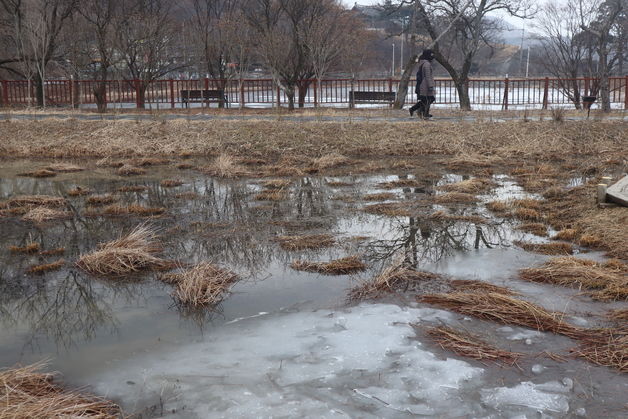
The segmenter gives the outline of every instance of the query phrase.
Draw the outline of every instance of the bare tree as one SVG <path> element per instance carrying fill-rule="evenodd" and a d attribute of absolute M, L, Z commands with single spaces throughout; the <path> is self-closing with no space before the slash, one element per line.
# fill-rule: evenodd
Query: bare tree
<path fill-rule="evenodd" d="M 157 79 L 166 75 L 171 72 L 184 68 L 187 64 L 177 59 L 177 33 L 171 3 L 167 0 L 137 0 L 133 2 L 123 2 L 123 6 L 116 22 L 116 47 L 126 67 L 127 73 L 126 79 L 131 83 L 137 82 L 137 102 L 140 108 L 144 108 L 146 92 L 150 84 Z"/>

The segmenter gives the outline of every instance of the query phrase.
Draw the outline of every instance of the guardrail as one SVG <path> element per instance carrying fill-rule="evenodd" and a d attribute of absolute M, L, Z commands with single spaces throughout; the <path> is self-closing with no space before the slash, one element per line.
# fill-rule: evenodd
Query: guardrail
<path fill-rule="evenodd" d="M 103 83 L 95 80 L 46 80 L 45 85 L 46 104 L 52 106 L 93 107 L 96 103 L 95 92 L 104 86 L 103 97 L 109 107 L 132 108 L 182 108 L 184 103 L 180 94 L 181 90 L 223 89 L 231 106 L 252 107 L 287 106 L 288 98 L 271 79 L 218 80 L 205 78 L 194 80 L 156 80 L 147 85 L 142 95 L 142 82 L 138 80 L 108 80 Z M 551 106 L 573 106 L 573 92 L 577 90 L 579 97 L 588 96 L 598 81 L 591 78 L 563 79 L 547 78 L 506 79 L 469 79 L 469 94 L 472 105 L 505 109 L 525 107 L 537 107 L 545 109 Z M 302 83 L 306 88 L 300 102 L 304 106 L 350 106 L 350 91 L 396 91 L 399 79 L 345 79 L 306 80 Z M 22 80 L 0 80 L 0 103 L 4 106 L 27 106 L 36 104 L 36 89 L 34 83 Z M 628 77 L 610 77 L 610 99 L 613 106 L 628 109 Z M 458 104 L 458 94 L 453 81 L 449 79 L 436 79 L 437 104 Z M 414 80 L 411 80 L 406 103 L 414 101 Z M 295 93 L 295 106 L 299 106 L 299 95 Z M 197 106 L 209 106 L 200 102 Z"/>

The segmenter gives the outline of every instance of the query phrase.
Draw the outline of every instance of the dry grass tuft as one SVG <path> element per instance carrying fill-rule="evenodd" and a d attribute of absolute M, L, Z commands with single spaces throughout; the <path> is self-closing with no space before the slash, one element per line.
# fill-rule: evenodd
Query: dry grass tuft
<path fill-rule="evenodd" d="M 119 192 L 143 192 L 147 190 L 148 189 L 146 186 L 142 185 L 129 185 L 127 186 L 120 187 L 116 190 Z"/>
<path fill-rule="evenodd" d="M 329 275 L 344 275 L 363 271 L 366 269 L 367 265 L 362 262 L 358 256 L 349 256 L 344 258 L 333 260 L 329 262 L 312 262 L 300 260 L 293 261 L 290 266 L 293 269 L 300 271 L 314 272 Z"/>
<path fill-rule="evenodd" d="M 90 189 L 77 186 L 76 187 L 68 191 L 68 195 L 73 197 L 89 195 L 93 193 L 94 192 Z"/>
<path fill-rule="evenodd" d="M 516 208 L 514 215 L 517 218 L 522 220 L 537 221 L 542 219 L 541 215 L 540 214 L 537 210 L 530 208 L 520 208 Z"/>
<path fill-rule="evenodd" d="M 239 280 L 238 276 L 232 272 L 218 267 L 209 263 L 200 263 L 192 268 L 179 273 L 164 275 L 162 280 L 176 285 L 173 295 L 178 302 L 182 304 L 197 307 L 203 307 L 216 305 L 223 299 L 229 288 L 233 284 Z"/>
<path fill-rule="evenodd" d="M 513 296 L 519 294 L 507 288 L 495 285 L 484 281 L 472 280 L 454 280 L 450 282 L 454 290 L 462 292 L 490 292 Z"/>
<path fill-rule="evenodd" d="M 571 244 L 562 242 L 542 243 L 536 243 L 522 242 L 518 241 L 513 243 L 527 251 L 548 255 L 568 255 L 573 254 L 573 247 Z"/>
<path fill-rule="evenodd" d="M 528 268 L 520 270 L 520 277 L 525 280 L 534 282 L 549 283 L 564 286 L 574 286 L 580 289 L 595 290 L 591 294 L 593 298 L 604 301 L 615 300 L 628 300 L 628 276 L 626 276 L 626 265 L 599 263 L 591 260 L 569 257 L 553 258 L 538 268 Z"/>
<path fill-rule="evenodd" d="M 615 368 L 621 372 L 628 373 L 628 331 L 625 327 L 618 329 L 609 329 L 605 330 L 598 335 L 582 339 L 582 343 L 578 348 L 571 350 L 574 355 L 585 359 L 597 365 Z"/>
<path fill-rule="evenodd" d="M 210 166 L 203 167 L 199 169 L 202 172 L 209 175 L 224 178 L 233 178 L 245 176 L 249 173 L 244 168 L 237 164 L 235 159 L 225 154 L 221 154 L 214 160 Z"/>
<path fill-rule="evenodd" d="M 8 248 L 11 253 L 20 253 L 29 254 L 36 253 L 41 249 L 41 245 L 39 243 L 35 242 L 31 242 L 26 245 L 21 247 L 17 246 L 9 246 Z"/>
<path fill-rule="evenodd" d="M 327 181 L 326 184 L 331 187 L 344 187 L 353 186 L 353 183 L 346 182 L 340 181 Z"/>
<path fill-rule="evenodd" d="M 180 163 L 176 165 L 176 168 L 180 170 L 186 170 L 195 168 L 196 167 L 192 164 L 188 163 Z"/>
<path fill-rule="evenodd" d="M 375 193 L 373 194 L 369 194 L 365 195 L 362 199 L 365 201 L 380 201 L 393 200 L 397 197 L 396 194 L 392 193 Z"/>
<path fill-rule="evenodd" d="M 59 247 L 61 248 L 57 248 L 44 251 L 40 251 L 39 254 L 41 256 L 54 256 L 61 255 L 65 253 L 65 248 L 63 247 Z"/>
<path fill-rule="evenodd" d="M 363 211 L 370 214 L 381 215 L 393 217 L 402 217 L 411 216 L 411 212 L 408 207 L 407 203 L 399 202 L 392 203 L 386 203 L 367 205 L 363 207 Z"/>
<path fill-rule="evenodd" d="M 434 196 L 433 202 L 439 204 L 452 204 L 473 203 L 478 201 L 477 197 L 471 194 L 459 192 L 450 192 Z"/>
<path fill-rule="evenodd" d="M 269 179 L 271 180 L 266 180 L 263 184 L 264 187 L 268 189 L 283 189 L 288 188 L 291 184 L 293 182 L 287 179 Z"/>
<path fill-rule="evenodd" d="M 119 167 L 116 173 L 121 176 L 131 176 L 142 175 L 146 174 L 146 170 L 142 168 L 125 164 L 125 165 Z"/>
<path fill-rule="evenodd" d="M 541 223 L 526 223 L 516 227 L 518 231 L 519 230 L 539 236 L 543 237 L 547 236 L 547 226 Z"/>
<path fill-rule="evenodd" d="M 625 309 L 617 309 L 609 311 L 610 312 L 606 316 L 612 321 L 620 323 L 628 322 L 628 308 L 623 308 Z"/>
<path fill-rule="evenodd" d="M 387 293 L 398 291 L 404 291 L 412 287 L 413 283 L 424 282 L 428 282 L 442 279 L 441 275 L 425 271 L 418 271 L 404 267 L 400 265 L 391 265 L 385 269 L 381 274 L 353 288 L 349 291 L 349 299 L 353 301 L 360 300 L 377 298 Z"/>
<path fill-rule="evenodd" d="M 144 216 L 155 216 L 163 214 L 166 212 L 166 208 L 160 207 L 147 207 L 140 205 L 136 205 L 122 206 L 114 204 L 106 207 L 102 210 L 102 215 L 113 216 L 131 215 Z"/>
<path fill-rule="evenodd" d="M 569 229 L 564 229 L 557 232 L 558 233 L 551 238 L 554 240 L 558 240 L 571 241 L 575 239 L 578 233 L 576 229 L 567 228 Z"/>
<path fill-rule="evenodd" d="M 336 153 L 332 153 L 325 155 L 318 158 L 314 159 L 313 163 L 313 167 L 319 170 L 325 169 L 333 167 L 337 167 L 349 163 L 350 159 L 340 154 Z"/>
<path fill-rule="evenodd" d="M 57 270 L 61 269 L 65 263 L 64 258 L 59 260 L 51 263 L 45 264 L 35 265 L 28 268 L 27 273 L 32 274 L 42 274 L 46 272 Z"/>
<path fill-rule="evenodd" d="M 97 161 L 96 164 L 97 167 L 103 167 L 118 168 L 124 166 L 124 162 L 117 160 L 113 160 L 112 157 L 106 157 Z"/>
<path fill-rule="evenodd" d="M 43 169 L 39 169 L 34 171 L 28 172 L 20 173 L 17 175 L 23 177 L 44 178 L 53 177 L 57 175 L 57 173 L 51 170 Z"/>
<path fill-rule="evenodd" d="M 148 157 L 138 158 L 128 160 L 125 164 L 132 166 L 138 166 L 143 167 L 160 165 L 164 165 L 170 163 L 170 160 L 164 158 Z"/>
<path fill-rule="evenodd" d="M 482 167 L 489 167 L 503 163 L 503 159 L 491 153 L 490 155 L 483 155 L 475 153 L 470 153 L 468 154 L 460 155 L 443 161 L 442 163 L 446 164 L 450 169 L 461 169 L 472 168 L 476 169 Z"/>
<path fill-rule="evenodd" d="M 43 362 L 27 366 L 5 369 L 0 372 L 0 397 L 2 401 L 0 409 L 0 419 L 27 419 L 74 418 L 117 419 L 121 417 L 121 410 L 117 405 L 110 401 L 74 391 L 68 391 L 53 383 L 54 375 L 38 372 L 44 367 Z"/>
<path fill-rule="evenodd" d="M 77 266 L 90 273 L 108 276 L 123 276 L 143 270 L 163 267 L 169 263 L 157 256 L 161 251 L 161 247 L 157 242 L 157 233 L 144 225 L 140 225 L 127 235 L 116 240 L 100 245 L 98 249 L 90 253 L 80 256 Z"/>
<path fill-rule="evenodd" d="M 41 206 L 46 207 L 62 207 L 67 205 L 67 202 L 64 198 L 44 195 L 26 195 L 12 198 L 7 201 L 7 207 L 10 208 Z"/>
<path fill-rule="evenodd" d="M 279 189 L 275 189 L 271 190 L 263 190 L 255 195 L 254 199 L 260 201 L 282 201 L 287 199 L 288 195 L 286 191 Z"/>
<path fill-rule="evenodd" d="M 461 193 L 474 194 L 485 193 L 494 188 L 497 184 L 493 180 L 489 179 L 474 178 L 472 179 L 464 180 L 459 182 L 442 185 L 439 189 L 450 192 L 456 192 Z"/>
<path fill-rule="evenodd" d="M 504 213 L 509 212 L 510 207 L 507 202 L 503 201 L 491 201 L 486 204 L 486 208 L 493 212 L 498 213 Z"/>
<path fill-rule="evenodd" d="M 283 164 L 276 165 L 266 166 L 263 171 L 262 175 L 272 177 L 278 176 L 291 177 L 299 177 L 304 176 L 305 172 L 299 168 L 294 166 Z"/>
<path fill-rule="evenodd" d="M 542 192 L 542 196 L 547 199 L 558 198 L 564 196 L 566 191 L 562 188 L 560 187 L 554 186 L 549 188 Z"/>
<path fill-rule="evenodd" d="M 64 211 L 43 207 L 36 207 L 27 212 L 22 218 L 22 220 L 37 223 L 41 223 L 49 221 L 57 220 L 66 219 L 72 218 L 72 214 L 68 211 Z"/>
<path fill-rule="evenodd" d="M 86 200 L 86 204 L 92 206 L 99 206 L 108 205 L 118 201 L 119 198 L 117 196 L 110 194 L 103 194 L 91 196 Z"/>
<path fill-rule="evenodd" d="M 552 313 L 537 305 L 502 294 L 493 292 L 483 293 L 453 292 L 454 293 L 426 295 L 418 298 L 419 301 L 431 304 L 466 315 L 470 315 L 483 319 L 495 321 L 500 323 L 527 327 L 541 331 L 550 331 L 572 337 L 578 337 L 582 335 L 582 330 L 565 322 L 563 313 Z"/>
<path fill-rule="evenodd" d="M 578 242 L 579 245 L 585 247 L 597 247 L 601 245 L 603 240 L 599 237 L 595 235 L 591 234 L 584 234 L 579 237 Z"/>
<path fill-rule="evenodd" d="M 44 169 L 49 170 L 54 172 L 69 173 L 83 171 L 86 169 L 83 167 L 72 164 L 64 163 L 57 163 L 55 164 L 51 164 Z"/>
<path fill-rule="evenodd" d="M 541 201 L 535 199 L 527 198 L 522 198 L 524 199 L 519 199 L 511 201 L 511 206 L 515 207 L 516 208 L 524 208 L 536 210 L 540 210 L 541 208 Z"/>
<path fill-rule="evenodd" d="M 329 234 L 317 234 L 313 235 L 283 236 L 278 236 L 276 239 L 284 250 L 293 251 L 311 249 L 317 249 L 334 246 L 336 242 L 333 236 Z"/>
<path fill-rule="evenodd" d="M 601 210 L 594 207 L 584 211 L 579 211 L 577 220 L 574 225 L 581 233 L 581 238 L 584 236 L 599 238 L 599 242 L 590 241 L 588 245 L 605 250 L 610 257 L 618 258 L 628 260 L 628 234 L 626 234 L 626 226 L 628 226 L 628 212 L 625 207 L 618 207 L 605 209 Z"/>
<path fill-rule="evenodd" d="M 184 182 L 180 180 L 165 179 L 161 181 L 160 184 L 163 187 L 176 187 L 180 186 L 184 184 Z"/>
<path fill-rule="evenodd" d="M 458 355 L 467 357 L 481 361 L 490 361 L 499 364 L 512 366 L 525 354 L 498 349 L 478 338 L 466 332 L 459 331 L 449 327 L 441 326 L 442 327 L 431 328 L 427 329 L 427 334 L 440 346 L 444 349 L 449 349 Z"/>
<path fill-rule="evenodd" d="M 378 187 L 386 189 L 407 188 L 411 188 L 422 187 L 421 183 L 414 179 L 401 179 L 378 184 Z"/>

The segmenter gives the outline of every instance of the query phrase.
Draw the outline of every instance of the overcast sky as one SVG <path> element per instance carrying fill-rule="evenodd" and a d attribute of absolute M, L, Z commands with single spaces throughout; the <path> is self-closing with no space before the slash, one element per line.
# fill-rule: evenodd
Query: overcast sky
<path fill-rule="evenodd" d="M 528 29 L 532 24 L 531 19 L 525 22 L 521 19 L 508 16 L 502 13 L 497 13 L 496 15 L 501 17 L 509 23 L 514 26 L 520 28 L 525 25 Z M 351 7 L 356 3 L 363 5 L 375 5 L 381 2 L 381 0 L 341 0 L 346 6 Z"/>

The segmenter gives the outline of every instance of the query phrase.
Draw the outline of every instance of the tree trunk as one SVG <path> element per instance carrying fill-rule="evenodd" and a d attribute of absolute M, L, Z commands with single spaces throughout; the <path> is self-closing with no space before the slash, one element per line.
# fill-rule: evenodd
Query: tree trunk
<path fill-rule="evenodd" d="M 147 87 L 148 86 L 144 83 L 140 83 L 137 93 L 138 97 L 137 100 L 137 104 L 138 108 L 143 109 L 145 108 L 145 99 Z"/>
<path fill-rule="evenodd" d="M 417 61 L 418 56 L 416 54 L 411 56 L 405 65 L 403 73 L 399 84 L 397 90 L 397 94 L 396 99 L 394 105 L 394 109 L 402 109 L 405 103 L 407 95 L 409 83 L 411 77 L 415 66 Z"/>
<path fill-rule="evenodd" d="M 579 110 L 581 109 L 581 99 L 580 92 L 577 80 L 574 78 L 572 82 L 572 86 L 574 94 L 573 95 L 573 101 L 576 109 Z"/>
<path fill-rule="evenodd" d="M 98 112 L 102 113 L 106 112 L 107 107 L 106 96 L 106 88 L 105 83 L 101 81 L 94 89 L 93 93 L 96 101 Z"/>
<path fill-rule="evenodd" d="M 459 97 L 460 109 L 466 111 L 471 111 L 471 105 L 470 98 L 468 90 L 468 78 L 461 78 L 459 79 L 454 79 L 454 83 Z"/>
<path fill-rule="evenodd" d="M 289 110 L 293 110 L 295 109 L 294 102 L 294 89 L 288 89 L 290 90 L 285 90 L 286 95 L 288 99 L 288 108 Z"/>
<path fill-rule="evenodd" d="M 298 83 L 298 104 L 299 108 L 304 108 L 305 104 L 305 99 L 307 95 L 310 83 L 311 82 L 307 81 L 304 80 Z"/>
<path fill-rule="evenodd" d="M 599 62 L 600 69 L 599 74 L 599 94 L 601 99 L 602 109 L 603 112 L 610 112 L 611 108 L 610 103 L 609 82 L 608 61 L 608 57 L 604 46 L 600 47 Z"/>
<path fill-rule="evenodd" d="M 36 95 L 37 106 L 39 107 L 43 107 L 44 105 L 44 85 L 43 80 L 38 71 L 35 75 Z"/>

